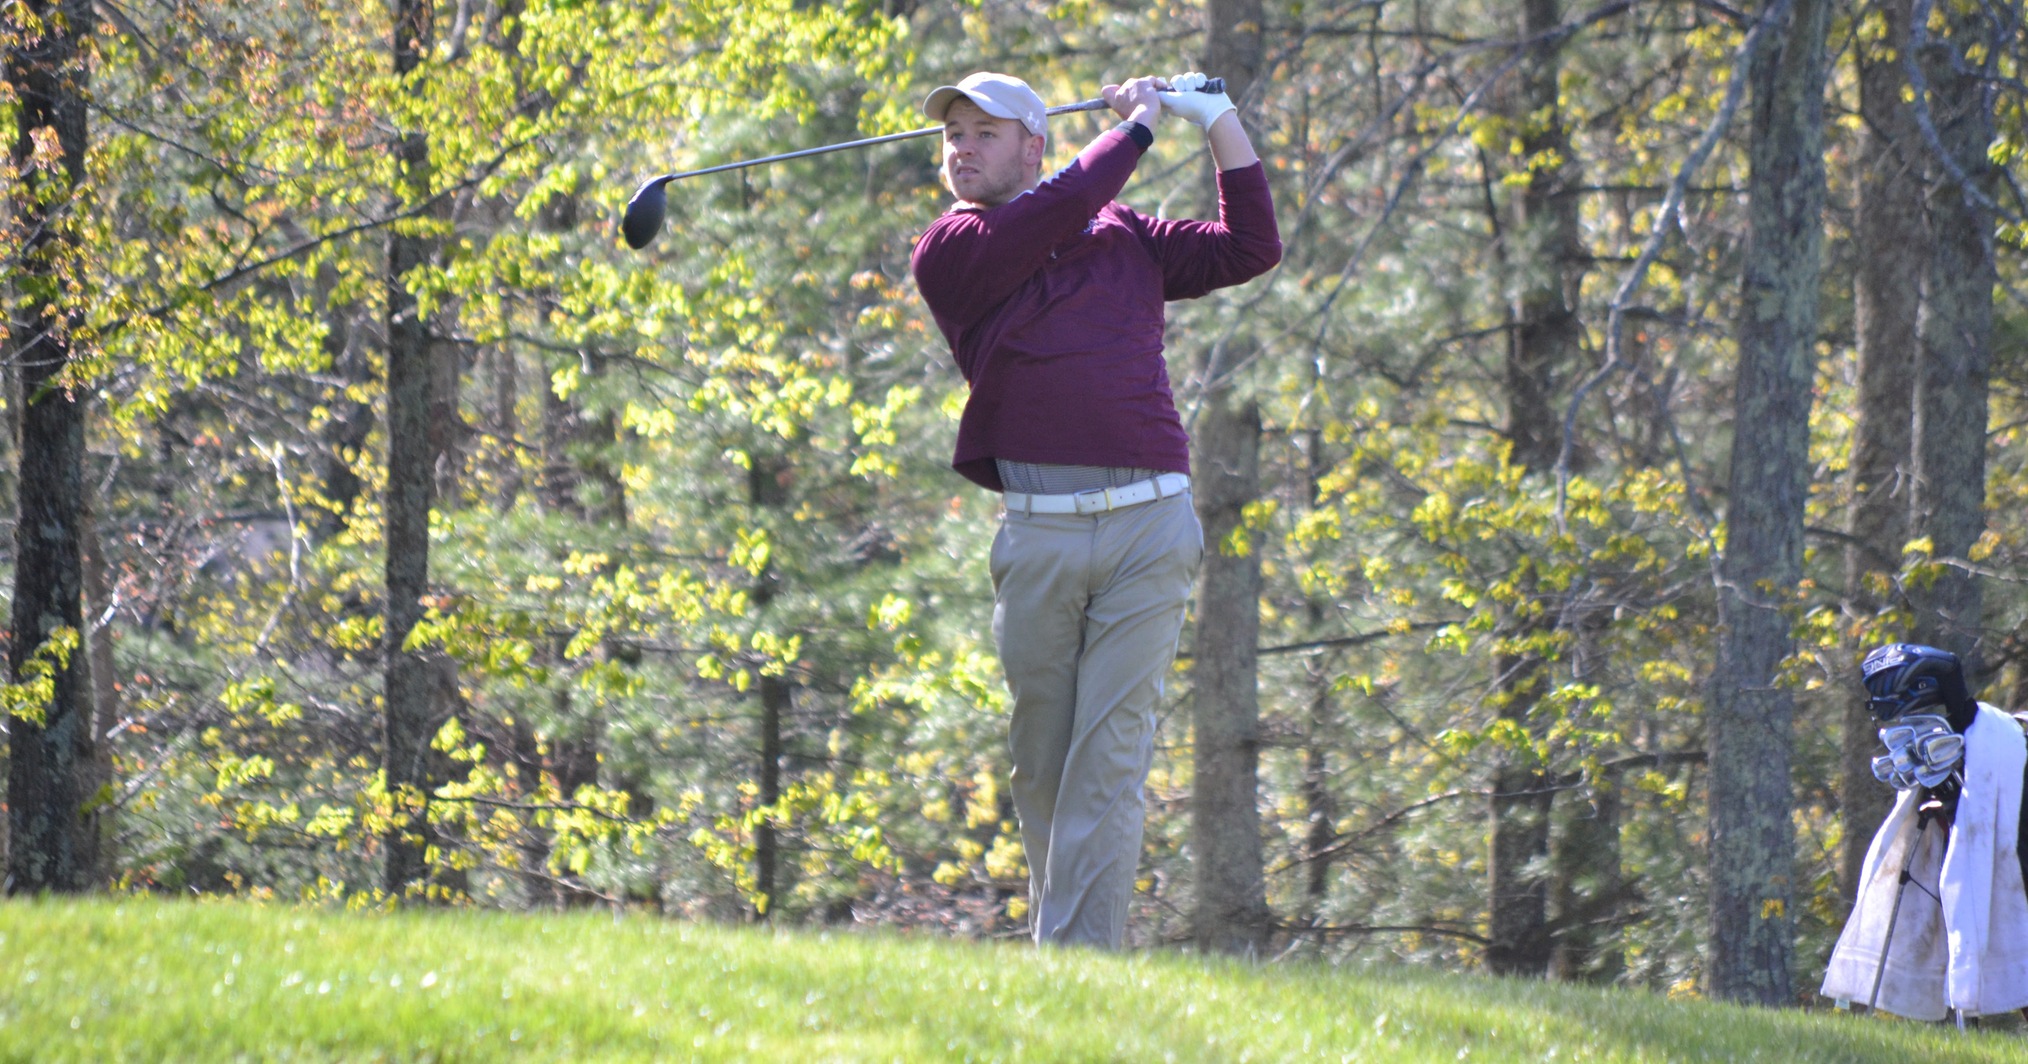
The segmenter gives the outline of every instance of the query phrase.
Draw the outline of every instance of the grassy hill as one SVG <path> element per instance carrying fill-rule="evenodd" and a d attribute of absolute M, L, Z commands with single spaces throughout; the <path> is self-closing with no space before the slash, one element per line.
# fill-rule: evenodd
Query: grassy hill
<path fill-rule="evenodd" d="M 1253 967 L 1180 955 L 1111 956 L 890 935 L 793 933 L 696 925 L 593 913 L 520 916 L 481 912 L 346 913 L 275 906 L 123 900 L 0 903 L 0 1060 L 536 1060 L 1537 1061 L 2006 1062 L 2028 1061 L 2028 1037 L 2015 1033 L 1948 1030 L 1892 1020 L 1667 1001 L 1655 995 L 1402 971 L 1377 974 L 1305 966 Z"/>

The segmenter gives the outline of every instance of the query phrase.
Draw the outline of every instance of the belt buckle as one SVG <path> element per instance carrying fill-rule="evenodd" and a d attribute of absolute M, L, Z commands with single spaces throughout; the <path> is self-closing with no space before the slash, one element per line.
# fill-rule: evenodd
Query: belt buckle
<path fill-rule="evenodd" d="M 1077 514 L 1082 515 L 1109 511 L 1114 508 L 1111 497 L 1112 489 L 1108 487 L 1076 493 L 1072 496 Z"/>

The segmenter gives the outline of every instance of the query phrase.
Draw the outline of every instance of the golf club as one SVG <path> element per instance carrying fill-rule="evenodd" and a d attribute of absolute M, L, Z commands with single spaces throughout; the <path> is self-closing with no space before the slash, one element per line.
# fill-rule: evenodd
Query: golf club
<path fill-rule="evenodd" d="M 812 148 L 655 177 L 642 184 L 627 203 L 622 221 L 622 232 L 627 245 L 636 250 L 644 248 L 662 229 L 666 212 L 665 186 L 670 182 L 687 178 L 942 133 L 941 125 L 916 130 Z M 1108 106 L 1102 98 L 1048 108 L 1048 115 L 1100 110 Z M 1226 87 L 1222 78 L 1212 78 L 1194 92 L 1222 93 Z"/>

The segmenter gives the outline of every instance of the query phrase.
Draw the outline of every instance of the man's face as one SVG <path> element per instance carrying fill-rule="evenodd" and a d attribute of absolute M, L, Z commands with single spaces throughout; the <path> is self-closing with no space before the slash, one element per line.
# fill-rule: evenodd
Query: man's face
<path fill-rule="evenodd" d="M 942 172 L 947 187 L 958 200 L 989 207 L 1003 204 L 1037 183 L 1044 149 L 1044 137 L 1029 134 L 1021 121 L 990 116 L 969 99 L 952 101 L 946 112 Z"/>

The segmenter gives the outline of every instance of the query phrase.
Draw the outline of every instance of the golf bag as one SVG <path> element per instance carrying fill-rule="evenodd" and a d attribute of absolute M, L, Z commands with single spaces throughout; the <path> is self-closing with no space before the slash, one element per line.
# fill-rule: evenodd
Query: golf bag
<path fill-rule="evenodd" d="M 1977 1016 L 2028 1006 L 2028 856 L 2021 853 L 2028 836 L 2021 809 L 2028 794 L 2028 743 L 2020 721 L 1973 699 L 1957 656 L 1935 648 L 1898 643 L 1874 650 L 1861 666 L 1870 712 L 1879 722 L 1884 753 L 1872 763 L 1875 776 L 1901 792 L 1869 849 L 1853 911 L 1832 955 L 1823 994 L 1916 1019 Z"/>

